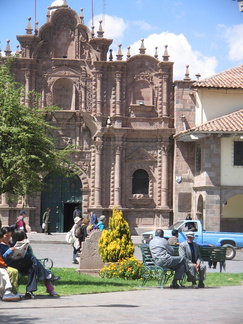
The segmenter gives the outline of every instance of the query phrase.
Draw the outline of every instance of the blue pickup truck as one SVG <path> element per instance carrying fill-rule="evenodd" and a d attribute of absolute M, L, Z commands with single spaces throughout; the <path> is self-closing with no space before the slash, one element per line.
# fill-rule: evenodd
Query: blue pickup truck
<path fill-rule="evenodd" d="M 171 226 L 167 229 L 164 230 L 164 237 L 167 239 L 173 235 L 171 233 L 173 229 L 179 230 L 179 235 L 178 239 L 180 243 L 186 240 L 186 236 L 185 235 L 187 231 L 193 231 L 195 235 L 194 241 L 200 245 L 219 245 L 227 247 L 226 258 L 227 260 L 231 260 L 235 257 L 236 253 L 235 247 L 239 248 L 243 248 L 243 233 L 225 232 L 221 232 L 207 231 L 203 230 L 201 222 L 198 220 L 181 220 Z M 143 233 L 142 243 L 148 244 L 150 240 L 154 237 L 154 231 L 151 231 Z"/>

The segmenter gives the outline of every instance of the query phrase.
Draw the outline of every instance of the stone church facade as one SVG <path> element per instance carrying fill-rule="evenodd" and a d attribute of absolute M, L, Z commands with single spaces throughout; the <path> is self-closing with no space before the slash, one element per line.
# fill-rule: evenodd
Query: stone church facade
<path fill-rule="evenodd" d="M 3 222 L 8 223 L 14 222 L 19 210 L 24 207 L 28 212 L 29 224 L 32 230 L 40 231 L 41 216 L 48 205 L 52 210 L 52 231 L 66 231 L 70 225 L 74 206 L 79 205 L 84 216 L 93 211 L 98 215 L 105 214 L 110 217 L 114 205 L 123 210 L 124 216 L 129 223 L 133 234 L 155 226 L 167 226 L 172 218 L 172 180 L 174 119 L 173 84 L 173 64 L 169 59 L 166 46 L 162 61 L 159 60 L 156 51 L 154 57 L 148 56 L 142 39 L 138 54 L 130 57 L 129 48 L 125 59 L 120 45 L 116 56 L 109 50 L 112 40 L 105 38 L 101 21 L 97 35 L 85 25 L 82 10 L 80 16 L 64 3 L 60 7 L 51 6 L 48 11 L 46 23 L 38 30 L 32 30 L 30 19 L 25 34 L 17 37 L 22 50 L 18 54 L 13 68 L 17 81 L 24 84 L 26 92 L 35 91 L 41 94 L 41 106 L 56 105 L 61 108 L 50 116 L 50 123 L 58 127 L 54 135 L 60 149 L 71 143 L 79 149 L 75 156 L 75 162 L 80 168 L 79 176 L 61 195 L 57 188 L 62 185 L 64 179 L 52 179 L 51 174 L 45 178 L 52 184 L 50 194 L 42 194 L 37 198 L 28 197 L 25 207 L 21 198 L 17 204 L 9 206 L 6 194 L 2 195 L 1 210 Z M 6 56 L 11 55 L 11 49 L 7 47 Z M 27 96 L 22 103 L 29 105 Z"/>

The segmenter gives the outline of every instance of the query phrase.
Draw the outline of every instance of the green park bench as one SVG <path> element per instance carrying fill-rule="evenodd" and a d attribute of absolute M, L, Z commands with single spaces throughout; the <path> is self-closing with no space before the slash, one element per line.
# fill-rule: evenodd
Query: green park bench
<path fill-rule="evenodd" d="M 160 287 L 163 288 L 166 283 L 174 276 L 174 270 L 168 269 L 157 265 L 154 258 L 153 258 L 148 245 L 142 245 L 138 247 L 141 249 L 142 256 L 142 260 L 144 267 L 144 271 L 142 277 L 142 282 L 141 286 L 144 286 L 148 280 L 152 279 L 156 279 Z M 225 269 L 226 251 L 226 247 L 218 247 L 200 246 L 200 250 L 201 256 L 203 261 L 207 262 L 211 261 L 220 263 L 220 272 L 222 272 L 222 269 Z M 178 251 L 180 246 L 176 245 L 177 246 L 173 246 L 175 256 L 179 255 Z M 181 283 L 182 284 L 186 281 L 186 275 Z"/>
<path fill-rule="evenodd" d="M 225 270 L 226 265 L 225 260 L 226 262 L 226 247 L 218 246 L 199 246 L 199 248 L 202 260 L 205 262 L 210 262 L 208 261 L 214 262 L 218 262 L 220 265 L 220 271 L 221 273 L 223 268 Z M 177 245 L 175 246 L 173 246 L 175 256 L 179 255 L 178 249 L 179 251 L 179 246 Z"/>
<path fill-rule="evenodd" d="M 173 270 L 166 268 L 157 265 L 154 258 L 152 256 L 148 245 L 143 245 L 138 247 L 140 248 L 142 255 L 142 260 L 144 267 L 144 271 L 142 277 L 142 281 L 143 279 L 141 286 L 144 286 L 148 280 L 152 279 L 156 279 L 158 283 L 159 287 L 163 288 L 166 283 L 174 276 L 174 270 Z"/>

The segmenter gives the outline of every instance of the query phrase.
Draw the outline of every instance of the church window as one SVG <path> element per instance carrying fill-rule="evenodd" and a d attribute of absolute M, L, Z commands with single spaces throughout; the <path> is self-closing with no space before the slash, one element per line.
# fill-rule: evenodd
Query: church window
<path fill-rule="evenodd" d="M 148 194 L 149 181 L 149 177 L 148 173 L 144 170 L 142 169 L 138 169 L 133 173 L 132 180 L 132 194 Z"/>
<path fill-rule="evenodd" d="M 234 165 L 237 166 L 243 166 L 243 141 L 234 141 Z"/>

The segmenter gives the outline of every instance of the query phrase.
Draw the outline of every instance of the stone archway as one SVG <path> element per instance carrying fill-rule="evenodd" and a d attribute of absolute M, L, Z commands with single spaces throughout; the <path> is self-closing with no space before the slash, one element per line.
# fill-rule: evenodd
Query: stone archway
<path fill-rule="evenodd" d="M 196 216 L 199 221 L 200 219 L 201 224 L 204 225 L 203 210 L 203 205 L 204 201 L 203 200 L 203 196 L 201 195 L 199 195 L 197 203 Z"/>

